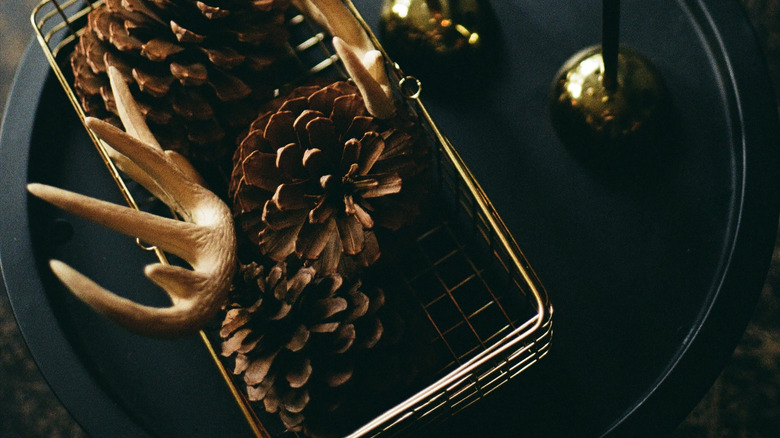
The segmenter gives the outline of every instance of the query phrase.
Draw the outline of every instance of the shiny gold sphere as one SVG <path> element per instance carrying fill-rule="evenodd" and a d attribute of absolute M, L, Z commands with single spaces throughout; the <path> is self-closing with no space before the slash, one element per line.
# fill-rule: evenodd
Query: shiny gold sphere
<path fill-rule="evenodd" d="M 382 44 L 389 54 L 406 72 L 423 80 L 427 90 L 437 90 L 444 93 L 474 90 L 485 84 L 494 73 L 504 48 L 496 16 L 487 0 L 384 0 L 380 16 L 379 33 Z"/>
<path fill-rule="evenodd" d="M 481 2 L 477 0 L 385 0 L 382 7 L 380 27 L 384 35 L 391 39 L 399 40 L 406 50 L 418 50 L 427 51 L 426 56 L 447 56 L 479 51 L 483 43 L 481 36 L 481 28 L 485 26 Z"/>
<path fill-rule="evenodd" d="M 561 139 L 579 153 L 586 156 L 606 152 L 623 151 L 637 146 L 652 147 L 652 142 L 659 130 L 663 129 L 664 119 L 669 109 L 667 93 L 660 75 L 647 58 L 628 48 L 621 47 L 618 56 L 616 82 L 608 87 L 604 79 L 604 66 L 600 45 L 582 51 L 569 60 L 558 73 L 554 82 L 550 105 L 553 125 Z"/>

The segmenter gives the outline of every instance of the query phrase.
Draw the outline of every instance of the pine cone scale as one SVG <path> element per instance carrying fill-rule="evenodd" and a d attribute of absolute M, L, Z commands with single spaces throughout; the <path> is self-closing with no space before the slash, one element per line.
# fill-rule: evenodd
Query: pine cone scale
<path fill-rule="evenodd" d="M 309 148 L 304 151 L 302 162 L 303 168 L 308 172 L 308 176 L 313 179 L 327 172 L 329 168 L 331 168 L 327 158 L 321 149 L 317 148 Z"/>
<path fill-rule="evenodd" d="M 292 112 L 285 111 L 274 113 L 269 119 L 263 134 L 268 143 L 271 150 L 275 152 L 276 150 L 296 141 L 296 136 L 295 131 L 292 126 L 295 119 Z"/>
<path fill-rule="evenodd" d="M 313 371 L 310 358 L 306 357 L 302 357 L 297 362 L 297 363 L 291 366 L 285 377 L 291 388 L 297 389 L 301 388 L 308 383 Z"/>
<path fill-rule="evenodd" d="M 196 1 L 196 5 L 203 15 L 204 16 L 209 19 L 215 19 L 224 18 L 230 15 L 230 12 L 231 11 L 208 5 L 200 1 Z"/>
<path fill-rule="evenodd" d="M 198 34 L 180 25 L 176 21 L 170 20 L 170 26 L 171 30 L 179 43 L 188 43 L 199 44 L 203 43 L 207 38 L 203 35 Z"/>
<path fill-rule="evenodd" d="M 284 406 L 283 412 L 295 414 L 299 414 L 302 412 L 309 402 L 310 398 L 308 391 L 294 388 L 292 388 L 284 397 L 281 402 Z"/>
<path fill-rule="evenodd" d="M 334 100 L 333 109 L 330 117 L 336 126 L 337 131 L 343 133 L 348 132 L 348 129 L 353 119 L 359 115 L 362 115 L 364 104 L 362 97 L 358 94 L 352 94 L 350 95 L 344 95 L 340 96 Z M 343 138 L 342 136 L 342 142 L 347 140 L 351 137 Z"/>
<path fill-rule="evenodd" d="M 287 183 L 283 183 L 278 186 L 271 199 L 279 210 L 284 211 L 307 209 L 312 208 L 313 200 L 308 196 L 312 191 L 315 186 L 309 181 L 304 180 L 300 182 Z"/>
<path fill-rule="evenodd" d="M 298 225 L 285 228 L 275 232 L 267 228 L 263 229 L 260 233 L 257 234 L 257 239 L 253 236 L 249 236 L 258 246 L 262 246 L 263 254 L 275 261 L 280 262 L 285 260 L 291 253 L 295 252 L 295 247 L 297 238 L 303 224 Z"/>
<path fill-rule="evenodd" d="M 315 223 L 308 224 L 308 226 L 302 227 L 298 234 L 295 244 L 295 252 L 301 257 L 310 260 L 317 260 L 323 251 L 337 228 L 335 220 L 332 218 L 321 224 Z"/>
<path fill-rule="evenodd" d="M 140 51 L 143 46 L 143 42 L 138 39 L 131 36 L 125 27 L 124 23 L 114 22 L 109 23 L 109 42 L 120 51 L 125 52 Z"/>
<path fill-rule="evenodd" d="M 296 119 L 293 125 L 299 145 L 302 150 L 307 150 L 312 148 L 311 144 L 309 141 L 309 135 L 306 129 L 307 124 L 314 119 L 325 117 L 322 113 L 312 110 L 304 109 Z"/>
<path fill-rule="evenodd" d="M 336 221 L 338 228 L 339 235 L 344 252 L 349 255 L 355 255 L 359 253 L 363 250 L 365 236 L 363 232 L 363 226 L 357 218 L 353 215 L 349 215 L 344 218 L 337 220 Z"/>
<path fill-rule="evenodd" d="M 302 165 L 303 157 L 303 152 L 298 144 L 294 143 L 289 143 L 276 151 L 276 167 L 284 172 L 285 179 L 294 179 L 301 174 L 304 169 Z"/>
<path fill-rule="evenodd" d="M 142 16 L 152 20 L 162 25 L 165 25 L 165 22 L 147 6 L 143 2 L 142 0 L 122 0 L 122 5 L 128 10 L 136 13 Z"/>
<path fill-rule="evenodd" d="M 273 154 L 264 153 L 256 150 L 247 156 L 241 163 L 241 169 L 243 173 L 243 182 L 248 185 L 267 191 L 275 190 L 281 185 L 283 180 L 281 178 L 275 179 L 269 178 L 267 173 L 262 173 L 276 168 L 276 156 Z"/>
<path fill-rule="evenodd" d="M 329 158 L 331 163 L 337 163 L 341 155 L 338 145 L 338 137 L 334 123 L 329 118 L 323 117 L 316 117 L 305 124 L 305 129 L 308 135 L 308 140 L 312 147 L 323 151 Z"/>
<path fill-rule="evenodd" d="M 288 111 L 294 114 L 300 114 L 303 112 L 308 110 L 308 99 L 304 96 L 300 96 L 298 97 L 294 97 L 287 100 L 283 103 L 277 111 L 280 112 L 286 112 Z"/>
<path fill-rule="evenodd" d="M 247 368 L 244 372 L 244 380 L 246 384 L 252 386 L 260 384 L 266 377 L 271 368 L 273 361 L 278 353 L 278 351 L 275 351 L 268 355 L 257 357 L 252 360 Z"/>
<path fill-rule="evenodd" d="M 340 161 L 339 172 L 345 174 L 349 177 L 352 177 L 357 171 L 358 167 L 356 164 L 361 154 L 361 142 L 356 139 L 349 139 L 344 144 L 342 155 Z M 352 164 L 356 165 L 354 169 L 352 169 Z"/>
<path fill-rule="evenodd" d="M 220 70 L 214 70 L 210 75 L 211 80 L 209 84 L 214 91 L 220 102 L 228 102 L 237 101 L 249 97 L 253 90 L 244 82 L 232 75 Z"/>
<path fill-rule="evenodd" d="M 307 213 L 306 210 L 282 211 L 271 201 L 267 201 L 263 210 L 262 219 L 269 228 L 274 231 L 278 231 L 284 229 L 295 226 L 306 220 Z"/>
<path fill-rule="evenodd" d="M 382 155 L 385 150 L 385 143 L 379 134 L 372 132 L 366 132 L 360 139 L 360 152 L 359 157 L 356 161 L 359 165 L 359 175 L 364 176 L 369 173 L 369 172 Z"/>
<path fill-rule="evenodd" d="M 231 69 L 240 65 L 246 61 L 247 56 L 238 52 L 236 50 L 226 46 L 219 47 L 201 47 L 199 48 L 208 58 L 211 63 L 219 67 L 227 69 Z"/>
<path fill-rule="evenodd" d="M 158 76 L 144 72 L 138 69 L 132 69 L 132 76 L 138 85 L 140 90 L 154 97 L 162 97 L 167 95 L 170 93 L 171 87 L 174 81 L 173 77 Z"/>
<path fill-rule="evenodd" d="M 335 99 L 340 96 L 340 92 L 337 88 L 331 87 L 325 87 L 311 94 L 308 99 L 310 109 L 326 115 L 330 115 L 333 113 L 334 103 Z"/>
<path fill-rule="evenodd" d="M 150 40 L 143 44 L 140 50 L 140 55 L 153 62 L 162 62 L 185 50 L 184 47 L 169 41 L 158 38 Z"/>
<path fill-rule="evenodd" d="M 399 193 L 402 188 L 402 178 L 396 173 L 386 173 L 384 174 L 374 174 L 372 178 L 363 180 L 363 181 L 371 183 L 363 190 L 361 190 L 360 195 L 364 198 L 368 199 L 382 197 L 391 194 Z"/>
<path fill-rule="evenodd" d="M 297 352 L 303 349 L 310 337 L 310 333 L 305 325 L 299 325 L 298 327 L 292 335 L 290 341 L 284 347 L 293 352 Z M 312 367 L 309 363 L 308 368 Z"/>
<path fill-rule="evenodd" d="M 313 209 L 309 211 L 308 218 L 311 223 L 323 223 L 332 217 L 332 216 L 336 211 L 336 207 L 333 202 L 330 201 L 329 196 L 325 195 L 327 196 L 322 197 L 318 203 Z"/>

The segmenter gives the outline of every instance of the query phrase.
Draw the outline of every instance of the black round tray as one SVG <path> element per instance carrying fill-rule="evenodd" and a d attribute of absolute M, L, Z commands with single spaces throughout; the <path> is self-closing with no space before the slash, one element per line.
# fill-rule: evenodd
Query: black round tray
<path fill-rule="evenodd" d="M 547 101 L 551 79 L 569 55 L 599 41 L 599 1 L 493 1 L 505 47 L 500 61 L 479 88 L 423 93 L 426 105 L 483 186 L 547 288 L 555 310 L 555 333 L 550 354 L 515 381 L 442 426 L 443 436 L 659 436 L 679 423 L 709 387 L 730 355 L 749 318 L 766 273 L 778 219 L 778 128 L 774 95 L 749 25 L 736 2 L 719 0 L 653 2 L 623 1 L 623 42 L 652 59 L 670 88 L 679 124 L 670 127 L 669 141 L 656 155 L 608 173 L 582 165 L 557 139 L 548 120 Z M 156 340 L 134 336 L 101 319 L 66 292 L 50 274 L 45 260 L 60 257 L 110 289 L 128 292 L 136 299 L 157 305 L 161 299 L 136 267 L 154 259 L 131 240 L 64 214 L 27 197 L 25 183 L 37 180 L 119 203 L 123 202 L 38 47 L 31 46 L 20 68 L 6 112 L 0 144 L 2 230 L 0 234 L 0 258 L 5 286 L 22 332 L 39 367 L 62 402 L 91 436 L 248 436 L 249 431 L 199 338 Z M 354 0 L 370 25 L 377 25 L 380 0 Z"/>

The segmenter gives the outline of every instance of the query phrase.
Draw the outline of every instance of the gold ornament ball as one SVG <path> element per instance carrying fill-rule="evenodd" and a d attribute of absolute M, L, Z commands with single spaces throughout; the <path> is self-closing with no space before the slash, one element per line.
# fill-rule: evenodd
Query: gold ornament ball
<path fill-rule="evenodd" d="M 382 33 L 393 43 L 397 43 L 406 50 L 421 51 L 427 56 L 456 56 L 481 50 L 483 42 L 480 31 L 486 24 L 481 0 L 462 0 L 458 1 L 444 0 L 386 0 L 383 2 L 380 25 Z"/>
<path fill-rule="evenodd" d="M 610 152 L 624 152 L 637 147 L 650 147 L 664 126 L 664 121 L 669 112 L 668 94 L 659 73 L 647 58 L 629 48 L 621 47 L 618 54 L 616 83 L 608 87 L 604 79 L 604 65 L 600 45 L 581 51 L 569 60 L 559 71 L 553 84 L 550 107 L 553 126 L 565 144 L 582 156 L 596 156 Z"/>
<path fill-rule="evenodd" d="M 382 5 L 379 34 L 382 44 L 392 58 L 404 68 L 405 72 L 423 80 L 428 90 L 444 93 L 474 91 L 489 82 L 503 52 L 503 45 L 496 17 L 487 0 L 385 0 Z"/>

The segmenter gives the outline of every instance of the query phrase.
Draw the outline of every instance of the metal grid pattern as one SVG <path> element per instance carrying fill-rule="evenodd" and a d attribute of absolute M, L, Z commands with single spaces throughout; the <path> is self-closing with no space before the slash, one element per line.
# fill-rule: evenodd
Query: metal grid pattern
<path fill-rule="evenodd" d="M 548 351 L 552 334 L 552 309 L 543 288 L 487 198 L 455 151 L 433 122 L 418 97 L 419 88 L 385 54 L 389 74 L 410 112 L 417 117 L 428 131 L 433 148 L 438 185 L 435 198 L 437 214 L 432 216 L 418 232 L 412 248 L 408 252 L 402 273 L 404 287 L 419 300 L 419 305 L 430 323 L 429 339 L 432 347 L 444 353 L 437 380 L 428 387 L 373 420 L 354 433 L 352 437 L 390 435 L 454 414 L 490 393 L 543 357 Z M 83 119 L 83 112 L 60 66 L 80 31 L 87 13 L 104 1 L 86 2 L 79 0 L 46 0 L 35 9 L 31 17 L 41 45 L 55 73 L 77 111 Z M 327 35 L 300 15 L 292 15 L 287 24 L 292 36 L 290 50 L 295 53 L 302 76 L 292 78 L 284 85 L 294 85 L 314 75 L 347 76 L 328 42 Z M 257 436 L 294 437 L 298 434 L 279 430 L 271 424 L 257 424 Z M 244 397 L 232 386 L 238 402 L 246 412 L 248 421 L 258 423 L 257 414 L 266 422 L 261 412 L 254 413 Z M 105 159 L 130 205 L 136 204 L 110 160 Z M 344 1 L 373 38 L 376 46 L 382 49 L 349 0 Z M 205 335 L 204 340 L 216 361 L 220 361 Z M 230 377 L 223 371 L 223 377 L 231 387 Z M 93 137 L 100 152 L 99 141 Z"/>

